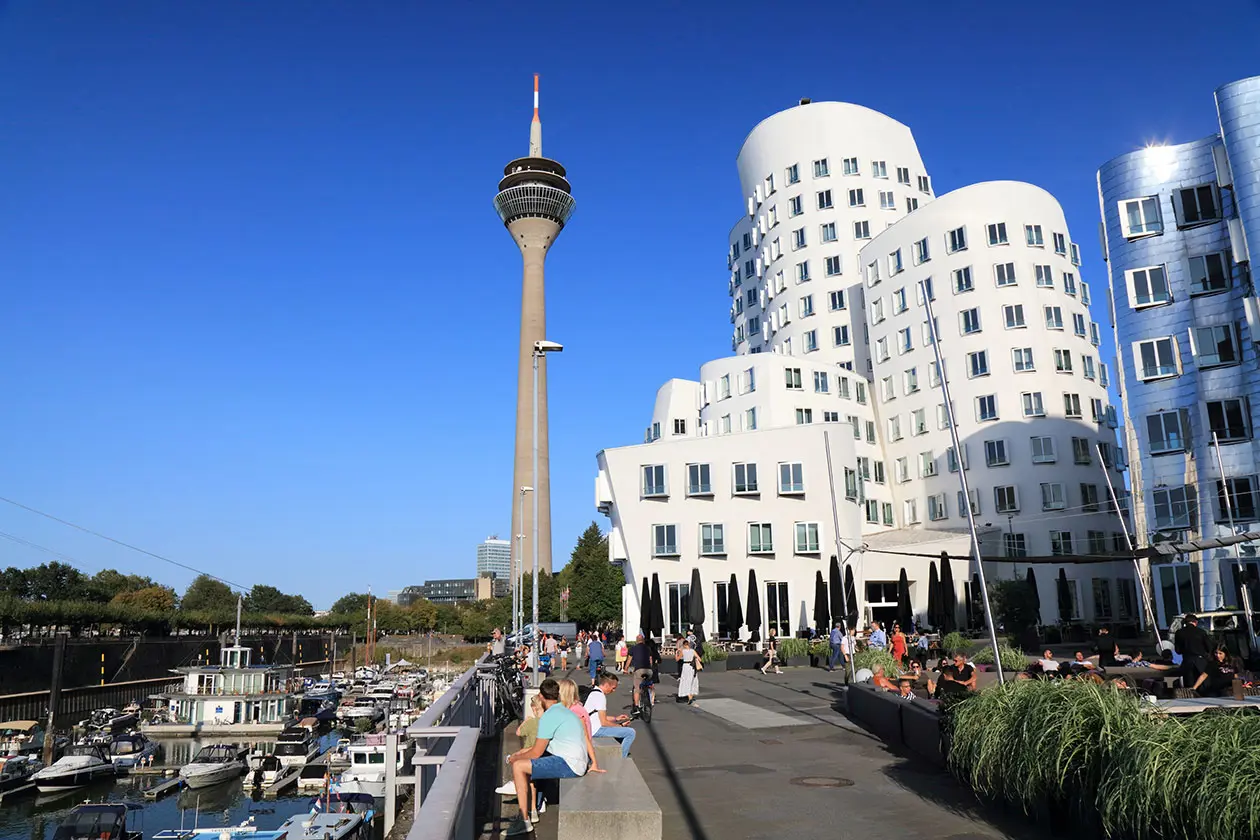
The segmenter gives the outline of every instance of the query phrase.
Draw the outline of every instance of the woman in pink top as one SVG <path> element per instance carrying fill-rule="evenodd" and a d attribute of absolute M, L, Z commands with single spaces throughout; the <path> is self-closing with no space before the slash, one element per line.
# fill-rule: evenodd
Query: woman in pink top
<path fill-rule="evenodd" d="M 570 679 L 559 680 L 560 703 L 578 716 L 582 723 L 590 764 L 588 772 L 605 772 L 598 764 L 592 740 L 589 714 L 582 703 L 576 682 Z"/>

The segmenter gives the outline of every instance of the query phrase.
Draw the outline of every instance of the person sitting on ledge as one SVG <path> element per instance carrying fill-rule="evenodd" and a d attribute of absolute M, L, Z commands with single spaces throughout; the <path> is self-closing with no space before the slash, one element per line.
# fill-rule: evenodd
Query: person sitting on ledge
<path fill-rule="evenodd" d="M 976 691 L 978 675 L 975 666 L 970 663 L 965 655 L 959 651 L 955 651 L 952 655 L 952 664 L 948 670 L 952 670 L 955 681 L 969 691 Z"/>
<path fill-rule="evenodd" d="M 899 697 L 906 700 L 912 700 L 917 698 L 913 691 L 914 685 L 916 678 L 913 674 L 905 674 L 898 677 L 897 684 L 897 692 Z"/>
<path fill-rule="evenodd" d="M 898 690 L 896 684 L 886 676 L 885 671 L 882 665 L 876 665 L 873 669 L 873 674 L 871 680 L 872 685 L 881 689 L 894 692 Z"/>
<path fill-rule="evenodd" d="M 1208 659 L 1206 670 L 1198 676 L 1191 688 L 1195 689 L 1201 696 L 1210 697 L 1217 697 L 1224 696 L 1232 690 L 1233 680 L 1238 673 L 1236 669 L 1230 662 L 1227 650 L 1223 647 L 1217 646 Z"/>
<path fill-rule="evenodd" d="M 941 677 L 939 681 L 928 680 L 928 689 L 932 698 L 943 701 L 969 696 L 970 691 L 961 683 L 957 679 L 957 672 L 952 664 L 941 671 Z"/>
<path fill-rule="evenodd" d="M 1059 671 L 1060 663 L 1054 659 L 1053 652 L 1049 649 L 1045 649 L 1040 660 L 1036 663 L 1034 663 L 1034 667 L 1039 667 L 1042 672 L 1049 673 L 1056 673 Z"/>

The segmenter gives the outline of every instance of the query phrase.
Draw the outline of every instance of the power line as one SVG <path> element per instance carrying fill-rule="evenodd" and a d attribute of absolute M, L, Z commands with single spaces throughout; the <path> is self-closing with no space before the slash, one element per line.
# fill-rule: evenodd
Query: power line
<path fill-rule="evenodd" d="M 12 499 L 0 497 L 0 501 L 66 526 L 186 570 L 205 576 L 223 583 L 233 588 L 246 592 L 250 588 L 202 570 L 107 535 L 34 508 Z"/>
<path fill-rule="evenodd" d="M 72 558 L 53 549 L 37 544 L 15 535 L 0 531 L 0 538 L 7 539 L 18 544 L 38 550 L 52 555 L 63 561 L 70 563 L 78 562 Z"/>

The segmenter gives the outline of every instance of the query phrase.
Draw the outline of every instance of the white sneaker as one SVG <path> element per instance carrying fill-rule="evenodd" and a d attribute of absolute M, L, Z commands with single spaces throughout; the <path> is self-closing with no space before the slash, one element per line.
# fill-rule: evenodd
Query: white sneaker
<path fill-rule="evenodd" d="M 537 807 L 537 813 L 541 814 L 546 812 L 547 806 L 547 802 L 544 798 Z"/>
<path fill-rule="evenodd" d="M 532 823 L 517 816 L 509 825 L 503 833 L 503 837 L 508 837 L 532 834 L 534 830 Z"/>
<path fill-rule="evenodd" d="M 495 792 L 504 796 L 516 796 L 516 790 L 514 780 L 509 780 L 496 789 Z"/>

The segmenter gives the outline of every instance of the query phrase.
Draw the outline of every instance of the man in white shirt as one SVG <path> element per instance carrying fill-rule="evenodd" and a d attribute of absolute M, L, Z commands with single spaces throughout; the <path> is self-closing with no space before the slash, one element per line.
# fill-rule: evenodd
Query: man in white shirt
<path fill-rule="evenodd" d="M 618 678 L 615 674 L 603 673 L 596 688 L 591 691 L 584 705 L 590 719 L 591 737 L 607 737 L 615 739 L 621 742 L 623 757 L 628 757 L 633 742 L 637 733 L 629 724 L 630 719 L 628 715 L 610 716 L 607 711 L 607 696 L 615 690 L 618 684 Z"/>
<path fill-rule="evenodd" d="M 1038 664 L 1044 672 L 1049 673 L 1054 672 L 1058 672 L 1059 668 L 1059 663 L 1054 659 L 1052 651 L 1048 649 L 1043 652 L 1042 658 L 1038 662 Z"/>

